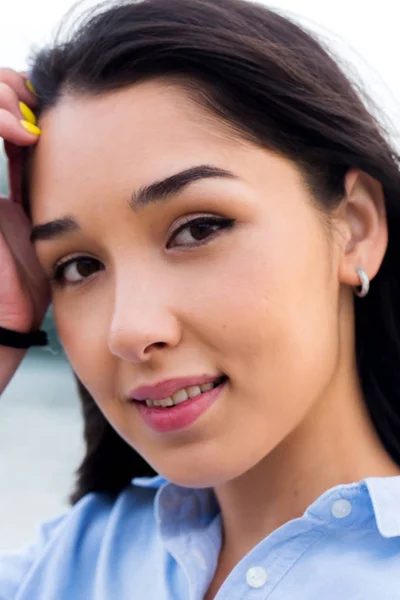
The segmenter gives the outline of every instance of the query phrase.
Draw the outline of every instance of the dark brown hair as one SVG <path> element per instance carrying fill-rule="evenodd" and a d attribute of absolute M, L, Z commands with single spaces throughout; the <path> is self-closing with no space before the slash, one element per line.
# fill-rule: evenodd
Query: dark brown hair
<path fill-rule="evenodd" d="M 266 148 L 272 149 L 293 160 L 300 166 L 319 206 L 327 212 L 338 205 L 344 195 L 344 176 L 350 167 L 358 168 L 380 181 L 385 193 L 389 230 L 389 244 L 382 266 L 366 299 L 356 299 L 356 345 L 358 368 L 369 412 L 384 446 L 396 462 L 400 464 L 400 279 L 398 268 L 400 251 L 400 179 L 398 158 L 378 123 L 367 109 L 359 94 L 327 50 L 311 35 L 291 21 L 261 5 L 240 0 L 144 0 L 105 4 L 88 15 L 72 33 L 36 54 L 32 62 L 31 77 L 38 96 L 40 111 L 54 106 L 63 93 L 99 94 L 131 85 L 146 78 L 165 77 L 178 78 L 196 100 L 233 127 L 243 136 Z M 105 419 L 88 393 L 80 383 L 85 425 L 86 454 L 79 469 L 77 485 L 70 501 L 75 502 L 88 492 L 101 491 L 116 495 L 134 476 L 154 474 L 152 468 L 127 444 L 122 440 Z"/>

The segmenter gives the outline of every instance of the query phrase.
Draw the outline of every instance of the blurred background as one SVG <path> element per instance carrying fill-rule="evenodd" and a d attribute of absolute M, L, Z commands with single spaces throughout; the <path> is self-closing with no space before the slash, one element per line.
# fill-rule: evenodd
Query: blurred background
<path fill-rule="evenodd" d="M 44 322 L 50 337 L 50 349 L 31 349 L 0 401 L 0 551 L 16 549 L 33 537 L 35 525 L 66 510 L 73 482 L 73 475 L 83 454 L 81 414 L 73 376 L 58 340 L 50 310 Z M 339 0 L 329 3 L 318 0 L 277 0 L 270 2 L 264 0 L 264 4 L 287 14 L 324 39 L 329 46 L 341 59 L 346 70 L 367 92 L 382 112 L 381 120 L 399 147 L 400 113 L 400 75 L 397 41 L 400 18 L 400 5 L 390 0 L 382 0 L 368 4 L 363 0 Z M 61 17 L 76 4 L 68 0 L 21 0 L 17 3 L 0 0 L 0 65 L 20 70 L 28 70 L 30 53 L 52 39 Z M 0 193 L 7 193 L 7 172 L 4 156 L 0 143 Z M 77 13 L 98 3 L 86 0 L 74 8 Z"/>
<path fill-rule="evenodd" d="M 66 509 L 75 471 L 83 454 L 82 421 L 74 377 L 59 341 L 50 307 L 42 327 L 48 332 L 49 346 L 45 348 L 31 348 L 0 400 L 0 552 L 17 549 L 34 537 L 36 524 L 59 514 Z M 0 195 L 8 193 L 7 166 L 2 146 L 0 152 Z M 7 64 L 0 60 L 0 64 Z"/>

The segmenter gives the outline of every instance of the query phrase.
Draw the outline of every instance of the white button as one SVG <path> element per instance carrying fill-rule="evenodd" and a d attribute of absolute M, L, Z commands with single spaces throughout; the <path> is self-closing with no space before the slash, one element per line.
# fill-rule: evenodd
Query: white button
<path fill-rule="evenodd" d="M 352 506 L 350 502 L 347 500 L 343 499 L 341 500 L 335 501 L 332 507 L 332 513 L 335 518 L 341 519 L 346 517 L 350 514 L 352 510 Z"/>
<path fill-rule="evenodd" d="M 260 588 L 266 584 L 267 578 L 267 574 L 264 568 L 260 567 L 252 567 L 247 571 L 246 578 L 247 582 L 250 587 L 256 588 Z"/>

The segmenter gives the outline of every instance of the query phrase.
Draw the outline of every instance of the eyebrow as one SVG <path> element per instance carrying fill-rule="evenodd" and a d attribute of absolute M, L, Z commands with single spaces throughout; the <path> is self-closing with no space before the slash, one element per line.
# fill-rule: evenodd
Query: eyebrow
<path fill-rule="evenodd" d="M 39 240 L 50 240 L 58 237 L 66 233 L 76 231 L 80 229 L 78 222 L 71 216 L 60 218 L 47 223 L 35 226 L 31 229 L 30 240 L 32 244 Z"/>
<path fill-rule="evenodd" d="M 237 179 L 236 175 L 229 171 L 212 165 L 199 165 L 182 171 L 160 181 L 153 183 L 142 188 L 132 194 L 130 202 L 133 209 L 137 212 L 152 203 L 165 201 L 172 196 L 177 194 L 191 184 L 202 179 L 213 178 L 224 178 Z"/>
<path fill-rule="evenodd" d="M 133 193 L 129 199 L 129 203 L 132 209 L 137 212 L 150 204 L 158 202 L 164 202 L 181 191 L 185 188 L 197 181 L 210 178 L 222 178 L 237 179 L 236 175 L 229 171 L 212 165 L 201 165 L 186 169 L 166 178 L 143 187 Z M 42 224 L 33 227 L 30 236 L 31 243 L 38 241 L 55 239 L 67 233 L 80 230 L 80 225 L 71 215 Z"/>

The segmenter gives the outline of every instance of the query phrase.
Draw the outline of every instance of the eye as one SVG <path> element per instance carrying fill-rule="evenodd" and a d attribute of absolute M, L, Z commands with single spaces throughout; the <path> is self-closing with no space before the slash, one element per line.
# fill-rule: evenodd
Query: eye
<path fill-rule="evenodd" d="M 52 276 L 52 280 L 61 285 L 75 285 L 80 283 L 98 271 L 104 268 L 98 260 L 88 257 L 77 257 L 66 261 L 63 263 L 56 265 L 55 270 Z"/>
<path fill-rule="evenodd" d="M 170 239 L 167 245 L 168 248 L 175 247 L 189 247 L 198 246 L 207 243 L 207 241 L 214 237 L 222 230 L 232 228 L 235 222 L 235 219 L 224 218 L 213 216 L 203 216 L 188 220 L 176 230 Z"/>

